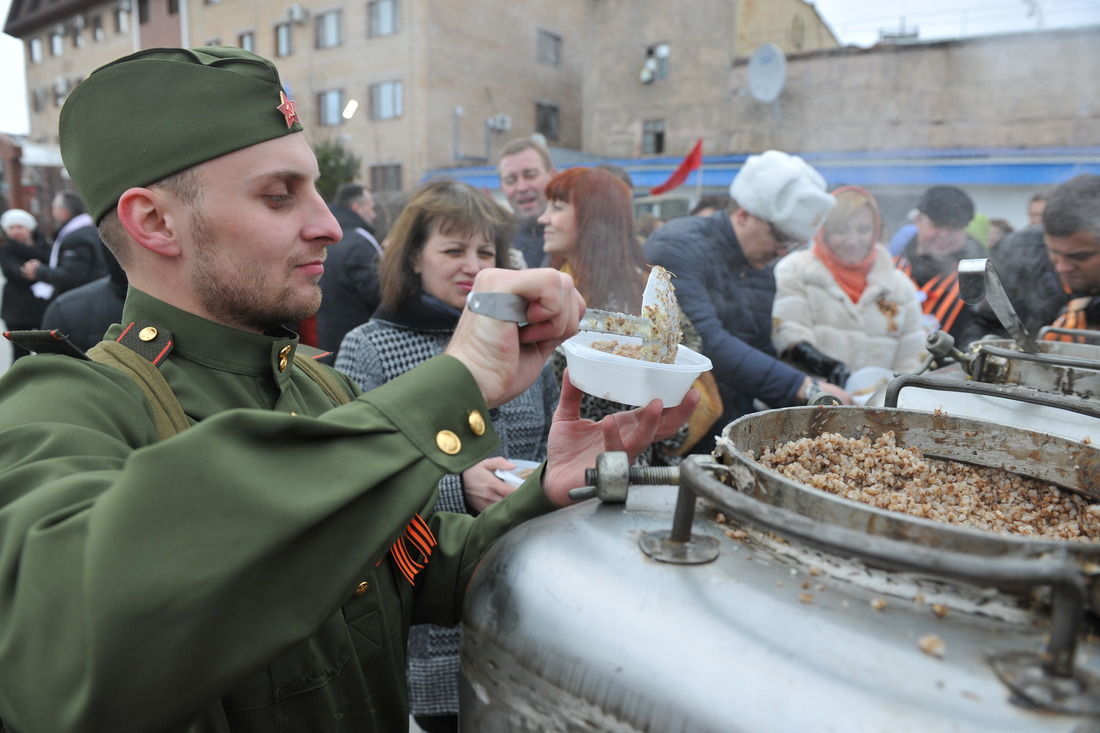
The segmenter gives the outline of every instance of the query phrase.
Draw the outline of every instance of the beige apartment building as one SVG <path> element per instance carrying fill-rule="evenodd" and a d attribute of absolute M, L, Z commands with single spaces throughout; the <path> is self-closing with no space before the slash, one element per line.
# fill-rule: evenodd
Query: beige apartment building
<path fill-rule="evenodd" d="M 653 0 L 472 0 L 465 2 L 406 0 L 13 0 L 4 31 L 25 41 L 31 114 L 31 142 L 56 145 L 58 112 L 69 90 L 99 65 L 137 49 L 163 45 L 231 45 L 250 49 L 275 60 L 291 96 L 297 100 L 311 142 L 338 139 L 364 160 L 363 180 L 377 191 L 412 189 L 431 170 L 493 164 L 499 147 L 516 137 L 539 133 L 562 155 L 665 155 L 680 152 L 717 121 L 705 105 L 706 97 L 725 94 L 721 84 L 733 62 L 769 40 L 789 52 L 836 47 L 837 41 L 812 6 L 801 0 L 698 0 L 675 10 Z"/>
<path fill-rule="evenodd" d="M 285 85 L 299 105 L 311 143 L 337 137 L 364 160 L 363 176 L 376 190 L 403 189 L 416 184 L 425 170 L 442 165 L 486 162 L 503 138 L 540 131 L 555 145 L 580 148 L 581 36 L 585 6 L 583 2 L 539 3 L 484 0 L 475 3 L 417 2 L 410 0 L 307 0 L 300 2 L 257 0 L 113 0 L 109 2 L 14 0 L 5 31 L 25 40 L 31 107 L 31 139 L 56 143 L 58 113 L 68 91 L 96 67 L 135 49 L 166 45 L 231 45 L 251 49 L 276 61 Z"/>

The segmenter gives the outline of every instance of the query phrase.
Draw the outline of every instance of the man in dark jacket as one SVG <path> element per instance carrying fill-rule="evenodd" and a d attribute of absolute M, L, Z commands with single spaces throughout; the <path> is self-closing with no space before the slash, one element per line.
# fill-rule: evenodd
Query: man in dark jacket
<path fill-rule="evenodd" d="M 63 190 L 56 194 L 51 204 L 54 221 L 59 222 L 59 228 L 55 235 L 48 262 L 44 263 L 38 260 L 30 260 L 23 265 L 21 271 L 25 279 L 34 283 L 32 289 L 37 297 L 48 301 L 52 300 L 62 293 L 106 275 L 105 250 L 93 221 L 87 212 L 83 201 L 77 192 L 69 190 Z"/>
<path fill-rule="evenodd" d="M 329 207 L 344 231 L 342 240 L 328 248 L 325 270 L 320 282 L 323 295 L 321 306 L 316 315 L 317 329 L 317 347 L 333 353 L 324 360 L 330 364 L 335 363 L 335 358 L 343 338 L 348 332 L 369 319 L 380 302 L 378 263 L 383 251 L 371 227 L 375 217 L 374 201 L 370 191 L 357 184 L 347 184 L 338 191 L 335 204 Z"/>
<path fill-rule="evenodd" d="M 345 235 L 358 228 L 364 228 L 370 230 L 376 216 L 375 205 L 372 193 L 359 183 L 348 183 L 339 187 L 332 203 L 329 208 Z"/>
<path fill-rule="evenodd" d="M 1081 174 L 1065 182 L 1051 193 L 1042 215 L 1046 249 L 1053 268 L 1065 292 L 1071 294 L 1061 313 L 1051 325 L 1058 328 L 1100 330 L 1100 175 Z M 1047 339 L 1073 341 L 1075 337 L 1047 334 Z"/>
<path fill-rule="evenodd" d="M 750 156 L 730 186 L 732 201 L 729 209 L 704 217 L 684 217 L 671 220 L 655 231 L 644 244 L 648 262 L 668 268 L 675 276 L 676 295 L 683 310 L 702 336 L 704 353 L 712 361 L 723 402 L 724 413 L 715 427 L 716 432 L 738 417 L 754 411 L 754 399 L 773 407 L 805 404 L 822 391 L 829 391 L 849 403 L 851 398 L 840 387 L 815 380 L 777 358 L 771 340 L 771 312 L 776 288 L 771 263 L 790 248 L 810 239 L 836 201 L 826 191 L 823 177 L 799 157 L 771 150 L 760 155 Z M 700 441 L 693 452 L 710 452 L 714 445 L 713 439 Z"/>
<path fill-rule="evenodd" d="M 1008 235 L 990 255 L 998 276 L 1020 321 L 1031 335 L 1036 336 L 1041 328 L 1052 323 L 1070 297 L 1062 286 L 1047 253 L 1042 226 L 1031 226 Z M 985 336 L 1010 339 L 1010 335 L 986 300 L 973 307 L 974 323 L 972 340 Z"/>
<path fill-rule="evenodd" d="M 914 221 L 917 231 L 896 258 L 897 266 L 911 278 L 917 286 L 930 330 L 941 329 L 953 336 L 958 346 L 964 348 L 979 334 L 974 321 L 974 307 L 966 304 L 960 296 L 958 282 L 958 265 L 961 260 L 988 257 L 988 251 L 965 231 L 974 214 L 974 203 L 966 192 L 954 186 L 937 185 L 929 188 L 923 193 L 916 207 L 918 211 Z"/>
<path fill-rule="evenodd" d="M 58 330 L 82 350 L 87 351 L 101 341 L 110 326 L 121 321 L 127 286 L 126 274 L 112 254 L 105 257 L 108 272 L 107 276 L 64 293 L 55 299 L 47 308 L 41 320 L 41 329 Z"/>

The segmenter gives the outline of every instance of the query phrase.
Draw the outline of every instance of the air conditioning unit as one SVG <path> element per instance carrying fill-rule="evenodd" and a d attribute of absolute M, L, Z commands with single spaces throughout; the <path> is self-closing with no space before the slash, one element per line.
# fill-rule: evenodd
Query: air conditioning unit
<path fill-rule="evenodd" d="M 511 129 L 512 122 L 510 116 L 505 114 L 498 114 L 489 117 L 487 121 L 487 128 L 500 132 L 506 131 Z"/>
<path fill-rule="evenodd" d="M 129 13 L 131 10 L 131 4 L 130 0 L 121 0 L 118 5 L 119 10 L 124 13 Z"/>
<path fill-rule="evenodd" d="M 304 6 L 297 4 L 288 7 L 287 12 L 287 18 L 289 22 L 299 25 L 303 24 L 308 20 L 309 12 Z"/>
<path fill-rule="evenodd" d="M 69 91 L 69 81 L 63 77 L 56 77 L 54 84 L 54 91 L 59 96 L 65 96 Z"/>
<path fill-rule="evenodd" d="M 54 27 L 53 31 L 53 35 L 60 36 L 65 36 L 67 31 L 66 25 L 59 23 Z"/>
<path fill-rule="evenodd" d="M 78 31 L 83 30 L 86 26 L 86 21 L 84 15 L 76 15 L 72 21 L 72 25 L 74 29 Z"/>

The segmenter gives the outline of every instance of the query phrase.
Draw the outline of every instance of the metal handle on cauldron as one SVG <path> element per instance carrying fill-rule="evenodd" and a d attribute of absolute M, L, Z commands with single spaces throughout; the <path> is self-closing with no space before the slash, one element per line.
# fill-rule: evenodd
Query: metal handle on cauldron
<path fill-rule="evenodd" d="M 1072 337 L 1073 342 L 1091 344 L 1095 345 L 1100 343 L 1100 331 L 1089 329 L 1072 329 L 1050 326 L 1043 326 L 1039 332 L 1039 337 L 1042 341 L 1047 334 L 1063 335 Z"/>
<path fill-rule="evenodd" d="M 888 384 L 884 398 L 884 405 L 889 408 L 896 408 L 900 391 L 907 387 L 913 387 L 938 391 L 957 392 L 1002 398 L 1065 410 L 1100 419 L 1100 403 L 1083 400 L 1081 398 L 1042 392 L 1024 388 L 1004 386 L 990 383 L 949 379 L 927 375 L 900 375 Z"/>
<path fill-rule="evenodd" d="M 1002 324 L 1024 352 L 1038 353 L 1038 345 L 1018 316 L 992 262 L 986 259 L 965 259 L 960 261 L 958 267 L 958 277 L 959 293 L 964 302 L 974 305 L 986 300 Z"/>
<path fill-rule="evenodd" d="M 1084 616 L 1086 589 L 1077 567 L 1064 551 L 1030 558 L 1010 557 L 985 557 L 916 545 L 837 526 L 751 498 L 757 476 L 746 464 L 723 465 L 686 461 L 680 466 L 681 486 L 712 502 L 733 516 L 832 553 L 851 557 L 854 546 L 859 548 L 858 555 L 886 568 L 939 575 L 971 583 L 1023 589 L 1049 585 L 1052 589 L 1052 620 L 1048 647 L 1042 655 L 1014 654 L 1004 661 L 994 660 L 994 667 L 1001 679 L 1018 694 L 1037 704 L 1069 706 L 1083 705 L 1092 714 L 1100 713 L 1100 705 L 1091 699 L 1085 683 L 1078 683 L 1075 656 L 1080 624 Z M 717 470 L 725 471 L 734 485 L 727 485 L 712 475 Z M 1040 674 L 1036 680 L 1036 669 L 1054 679 Z"/>
<path fill-rule="evenodd" d="M 976 378 L 983 373 L 985 359 L 990 356 L 998 357 L 1010 360 L 1022 361 L 1060 367 L 1084 369 L 1095 371 L 1100 369 L 1100 361 L 1081 357 L 1051 353 L 1028 353 L 987 344 L 978 341 L 971 345 L 979 348 L 973 359 L 973 368 L 969 370 L 970 374 Z"/>

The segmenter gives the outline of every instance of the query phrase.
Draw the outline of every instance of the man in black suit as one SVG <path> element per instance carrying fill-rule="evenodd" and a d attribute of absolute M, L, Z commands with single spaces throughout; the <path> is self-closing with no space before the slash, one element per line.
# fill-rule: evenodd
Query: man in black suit
<path fill-rule="evenodd" d="M 317 324 L 317 346 L 333 353 L 324 360 L 330 364 L 334 363 L 337 352 L 346 333 L 368 320 L 379 304 L 378 261 L 383 251 L 371 228 L 376 213 L 371 192 L 359 184 L 345 184 L 337 193 L 336 200 L 330 208 L 342 227 L 343 239 L 328 248 L 324 275 L 321 279 L 322 301 L 316 316 Z"/>
<path fill-rule="evenodd" d="M 56 194 L 50 206 L 54 221 L 59 223 L 54 237 L 48 262 L 33 259 L 25 262 L 20 271 L 23 277 L 33 283 L 32 290 L 37 297 L 50 302 L 62 293 L 100 278 L 106 276 L 106 252 L 93 221 L 87 212 L 83 200 L 75 191 L 63 190 Z"/>

